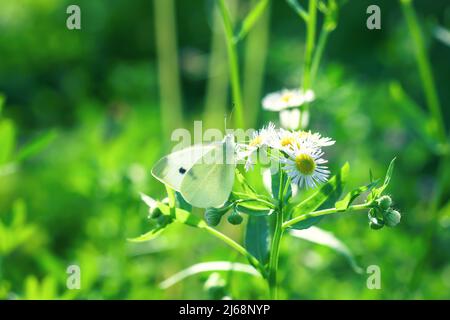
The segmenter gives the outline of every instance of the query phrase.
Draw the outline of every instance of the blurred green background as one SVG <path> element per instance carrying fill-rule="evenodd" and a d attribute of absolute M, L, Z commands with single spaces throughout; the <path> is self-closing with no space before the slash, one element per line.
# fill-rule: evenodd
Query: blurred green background
<path fill-rule="evenodd" d="M 171 129 L 181 127 L 192 128 L 194 120 L 204 119 L 207 127 L 224 128 L 224 118 L 232 111 L 227 72 L 227 59 L 221 22 L 215 12 L 214 0 L 181 1 L 137 0 L 70 1 L 54 0 L 0 0 L 0 130 L 0 299 L 168 299 L 211 298 L 203 288 L 207 274 L 192 277 L 166 290 L 157 287 L 162 280 L 195 263 L 217 260 L 245 261 L 222 243 L 195 229 L 174 225 L 157 240 L 141 244 L 128 243 L 125 239 L 143 234 L 148 226 L 147 209 L 138 196 L 140 191 L 161 199 L 165 188 L 150 175 L 151 166 L 174 145 L 170 140 Z M 396 229 L 370 230 L 365 214 L 327 218 L 319 226 L 332 232 L 350 248 L 361 266 L 377 265 L 381 267 L 382 290 L 369 290 L 366 285 L 367 274 L 355 274 L 344 258 L 327 248 L 292 238 L 283 240 L 280 262 L 281 297 L 292 299 L 359 299 L 450 298 L 450 218 L 449 187 L 445 180 L 438 211 L 432 212 L 429 205 L 435 189 L 438 163 L 442 157 L 428 147 L 402 115 L 401 105 L 413 101 L 425 111 L 425 99 L 413 51 L 413 43 L 398 1 L 374 1 L 350 0 L 340 10 L 338 28 L 331 35 L 314 89 L 318 98 L 311 106 L 310 128 L 338 141 L 328 154 L 331 169 L 335 171 L 347 160 L 352 167 L 349 188 L 366 184 L 370 168 L 378 178 L 383 175 L 390 160 L 397 155 L 397 164 L 389 190 L 404 218 Z M 300 85 L 304 47 L 304 24 L 285 2 L 276 0 L 239 47 L 243 83 L 245 114 L 248 125 L 258 127 L 277 118 L 276 114 L 261 111 L 260 102 L 265 93 Z M 428 1 L 414 1 L 422 29 L 447 127 L 450 117 L 450 40 L 443 30 L 450 30 L 450 3 L 446 0 Z M 266 298 L 266 286 L 258 279 L 235 274 L 229 288 L 232 298 Z M 382 30 L 366 29 L 366 9 L 372 3 L 381 7 Z M 81 7 L 81 30 L 68 30 L 66 8 L 71 3 Z M 73 263 L 81 267 L 81 290 L 68 290 L 66 268 Z M 228 1 L 236 21 L 242 20 L 253 0 Z M 218 228 L 238 241 L 242 240 L 243 228 L 223 223 Z M 398 98 L 399 84 L 409 96 L 411 101 Z"/>

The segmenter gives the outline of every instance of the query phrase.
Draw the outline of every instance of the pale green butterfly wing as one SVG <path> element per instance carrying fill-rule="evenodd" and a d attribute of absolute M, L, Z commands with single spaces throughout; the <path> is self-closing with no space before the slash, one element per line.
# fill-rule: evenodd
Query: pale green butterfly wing
<path fill-rule="evenodd" d="M 152 175 L 161 182 L 169 186 L 173 189 L 180 192 L 181 188 L 181 184 L 188 171 L 194 166 L 194 164 L 204 157 L 204 155 L 208 153 L 216 147 L 213 145 L 197 145 L 172 153 L 159 160 L 152 169 Z"/>
<path fill-rule="evenodd" d="M 222 143 L 216 144 L 214 148 L 203 156 L 186 174 L 181 184 L 181 193 L 185 200 L 192 205 L 200 208 L 217 207 L 222 205 L 227 201 L 233 187 L 235 170 L 234 147 L 234 143 L 231 137 L 227 137 Z"/>

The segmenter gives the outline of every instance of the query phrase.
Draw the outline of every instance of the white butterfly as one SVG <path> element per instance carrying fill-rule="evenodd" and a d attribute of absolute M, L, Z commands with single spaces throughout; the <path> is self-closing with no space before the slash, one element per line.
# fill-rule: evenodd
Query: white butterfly
<path fill-rule="evenodd" d="M 222 142 L 205 145 L 197 145 L 172 153 L 158 161 L 152 170 L 153 176 L 176 191 L 180 192 L 184 199 L 193 206 L 201 208 L 218 207 L 222 205 L 227 201 L 233 187 L 235 170 L 236 165 L 235 160 L 235 150 L 234 138 L 229 134 Z"/>

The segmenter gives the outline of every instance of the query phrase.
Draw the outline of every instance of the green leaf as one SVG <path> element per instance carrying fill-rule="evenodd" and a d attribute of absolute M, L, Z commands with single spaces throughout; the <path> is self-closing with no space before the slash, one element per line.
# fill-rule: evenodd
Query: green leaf
<path fill-rule="evenodd" d="M 15 128 L 13 122 L 9 120 L 2 120 L 0 123 L 0 164 L 4 164 L 10 160 L 15 147 Z"/>
<path fill-rule="evenodd" d="M 236 209 L 239 213 L 246 214 L 252 216 L 265 216 L 270 215 L 273 211 L 273 209 L 266 204 L 256 200 L 250 200 L 252 201 L 248 201 L 240 202 L 240 203 L 236 205 Z"/>
<path fill-rule="evenodd" d="M 172 219 L 177 222 L 185 224 L 190 226 L 199 228 L 203 228 L 207 227 L 206 222 L 202 219 L 187 211 L 179 208 L 171 207 L 161 202 L 153 200 L 158 209 L 160 210 L 162 215 L 157 219 L 164 219 L 164 217 Z M 169 222 L 163 226 L 159 226 L 140 236 L 136 238 L 129 239 L 129 241 L 135 242 L 139 242 L 148 241 L 153 239 L 160 235 L 160 233 L 173 221 L 169 220 Z"/>
<path fill-rule="evenodd" d="M 192 205 L 191 205 L 187 202 L 186 201 L 181 194 L 182 193 L 176 192 L 175 195 L 177 206 L 178 207 L 184 210 L 188 211 L 192 211 Z"/>
<path fill-rule="evenodd" d="M 395 162 L 396 158 L 393 158 L 390 163 L 386 173 L 384 181 L 382 186 L 378 188 L 374 189 L 368 197 L 368 201 L 374 200 L 376 199 L 382 194 L 389 184 L 393 173 Z"/>
<path fill-rule="evenodd" d="M 378 184 L 379 180 L 377 180 L 365 186 L 362 186 L 356 189 L 355 189 L 348 193 L 346 195 L 342 200 L 336 202 L 335 205 L 336 209 L 341 210 L 345 210 L 352 204 L 355 199 L 363 193 L 370 190 L 376 186 Z"/>
<path fill-rule="evenodd" d="M 363 270 L 358 264 L 352 253 L 344 243 L 334 236 L 334 234 L 316 227 L 312 227 L 307 230 L 290 230 L 290 234 L 295 237 L 314 243 L 328 247 L 343 255 L 347 259 L 353 270 L 357 273 L 362 274 Z"/>
<path fill-rule="evenodd" d="M 347 162 L 341 169 L 337 175 L 332 178 L 325 184 L 320 187 L 320 189 L 299 204 L 292 207 L 292 203 L 287 209 L 292 212 L 292 217 L 308 214 L 318 209 L 322 206 L 330 204 L 334 205 L 335 201 L 340 197 L 348 176 L 350 166 Z M 312 217 L 293 225 L 292 228 L 301 230 L 302 229 L 306 229 L 319 222 L 323 217 Z"/>
<path fill-rule="evenodd" d="M 400 115 L 408 128 L 418 136 L 426 145 L 429 148 L 434 152 L 439 152 L 439 142 L 437 130 L 434 126 L 434 121 L 423 111 L 421 107 L 416 104 L 405 92 L 402 87 L 398 82 L 392 82 L 389 87 L 390 94 Z"/>
<path fill-rule="evenodd" d="M 152 240 L 156 238 L 162 233 L 165 228 L 166 227 L 159 227 L 154 229 L 153 229 L 142 235 L 138 237 L 128 239 L 128 241 L 132 242 L 136 242 L 136 243 L 148 241 Z"/>
<path fill-rule="evenodd" d="M 236 37 L 235 38 L 235 42 L 242 41 L 248 33 L 262 15 L 266 9 L 269 3 L 269 0 L 260 0 L 245 18 L 239 31 Z"/>
<path fill-rule="evenodd" d="M 268 260 L 269 254 L 269 225 L 267 219 L 263 217 L 250 216 L 247 223 L 245 238 L 245 246 L 248 251 L 254 256 L 264 265 Z"/>
<path fill-rule="evenodd" d="M 209 272 L 228 271 L 245 273 L 257 277 L 261 277 L 260 273 L 250 265 L 239 263 L 234 263 L 226 261 L 215 261 L 209 262 L 199 263 L 191 266 L 179 272 L 160 283 L 159 288 L 166 289 L 187 278 L 194 275 L 201 273 Z"/>
<path fill-rule="evenodd" d="M 38 137 L 23 147 L 14 158 L 18 161 L 21 161 L 26 159 L 40 152 L 45 148 L 57 137 L 57 133 L 54 131 L 50 131 Z"/>
<path fill-rule="evenodd" d="M 207 225 L 205 221 L 197 216 L 185 210 L 178 208 L 171 208 L 167 205 L 164 204 L 158 201 L 157 206 L 160 210 L 161 210 L 162 214 L 170 216 L 172 216 L 172 210 L 174 214 L 173 218 L 174 218 L 176 222 L 182 223 L 190 226 L 199 228 L 203 228 L 207 227 Z"/>

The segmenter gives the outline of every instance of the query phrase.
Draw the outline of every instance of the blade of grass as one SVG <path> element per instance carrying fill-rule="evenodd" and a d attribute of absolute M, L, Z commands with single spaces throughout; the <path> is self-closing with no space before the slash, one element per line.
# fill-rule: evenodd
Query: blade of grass
<path fill-rule="evenodd" d="M 155 28 L 156 44 L 158 63 L 159 83 L 161 106 L 162 124 L 165 135 L 170 136 L 173 130 L 182 126 L 182 99 L 177 52 L 178 52 L 176 40 L 177 37 L 176 32 L 175 9 L 174 0 L 154 0 L 154 11 Z"/>
<path fill-rule="evenodd" d="M 424 43 L 421 31 L 416 14 L 412 5 L 412 0 L 400 0 L 403 12 L 408 28 L 411 37 L 413 41 L 416 61 L 422 83 L 427 105 L 433 118 L 434 119 L 437 133 L 442 142 L 446 141 L 445 127 L 438 95 L 431 69 L 431 67 Z"/>
<path fill-rule="evenodd" d="M 244 103 L 246 107 L 246 114 L 248 114 L 247 126 L 251 128 L 256 127 L 261 101 L 261 96 L 264 79 L 265 65 L 269 40 L 270 14 L 270 5 L 269 5 L 247 38 L 245 50 L 244 89 Z"/>
<path fill-rule="evenodd" d="M 241 89 L 239 66 L 237 50 L 236 44 L 234 38 L 233 26 L 229 10 L 226 5 L 225 0 L 217 0 L 219 9 L 222 19 L 224 27 L 226 39 L 228 55 L 230 77 L 233 100 L 233 104 L 236 115 L 236 126 L 240 128 L 245 128 L 245 123 L 243 115 L 243 109 Z"/>

